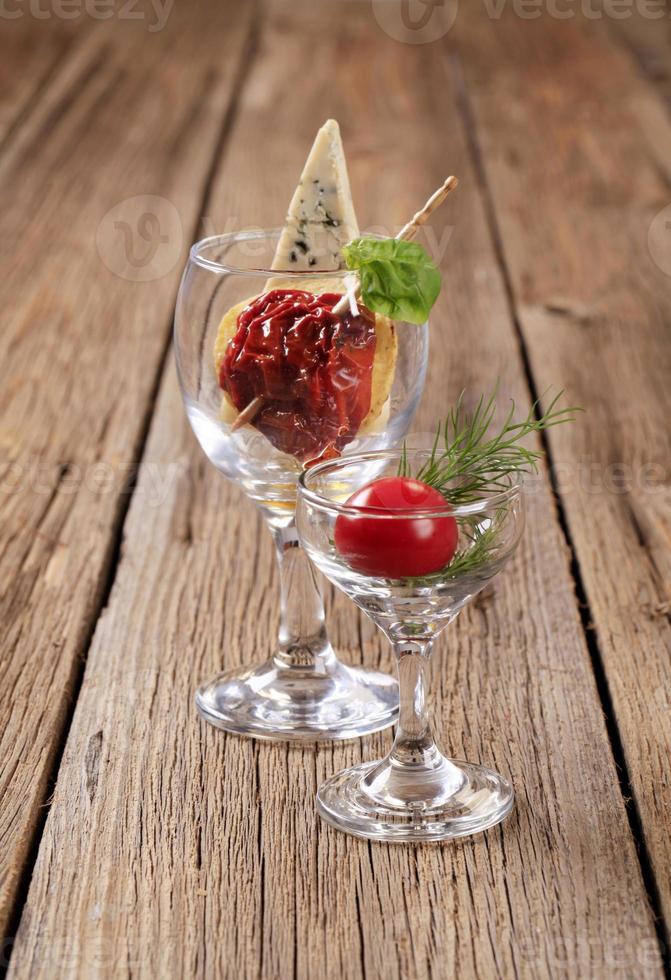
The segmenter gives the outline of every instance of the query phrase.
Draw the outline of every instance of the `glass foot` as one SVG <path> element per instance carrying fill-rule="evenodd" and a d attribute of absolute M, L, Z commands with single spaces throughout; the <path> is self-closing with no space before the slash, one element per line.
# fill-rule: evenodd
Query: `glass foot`
<path fill-rule="evenodd" d="M 511 810 L 514 798 L 513 788 L 503 776 L 481 766 L 443 759 L 438 772 L 420 774 L 411 770 L 401 774 L 385 760 L 361 765 L 342 771 L 329 779 L 319 789 L 317 799 L 318 812 L 331 826 L 356 836 L 388 842 L 420 842 L 439 841 L 477 833 L 498 824 Z M 422 783 L 422 775 L 427 776 L 426 788 L 433 790 L 422 799 L 418 790 Z"/>
<path fill-rule="evenodd" d="M 303 742 L 354 738 L 384 729 L 396 723 L 398 716 L 398 683 L 387 674 L 346 666 L 333 658 L 326 671 L 308 667 L 288 667 L 273 661 L 252 669 L 239 668 L 223 673 L 199 688 L 196 694 L 196 705 L 202 717 L 215 726 L 230 732 L 262 739 L 299 741 Z"/>

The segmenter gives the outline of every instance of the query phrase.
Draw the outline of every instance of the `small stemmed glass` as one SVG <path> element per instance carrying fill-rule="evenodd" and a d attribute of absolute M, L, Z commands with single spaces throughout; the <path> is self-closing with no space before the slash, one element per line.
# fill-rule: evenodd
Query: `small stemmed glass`
<path fill-rule="evenodd" d="M 524 522 L 522 487 L 516 475 L 505 476 L 503 490 L 453 507 L 446 501 L 443 510 L 379 510 L 349 506 L 345 501 L 370 480 L 372 469 L 379 476 L 396 476 L 400 466 L 416 473 L 431 454 L 423 450 L 391 451 L 362 454 L 319 464 L 301 475 L 297 521 L 300 537 L 310 558 L 329 580 L 353 599 L 386 634 L 395 651 L 400 685 L 400 717 L 393 746 L 386 759 L 359 765 L 336 774 L 319 788 L 318 812 L 332 825 L 357 836 L 388 841 L 436 841 L 478 832 L 499 823 L 513 805 L 513 789 L 506 778 L 480 765 L 449 760 L 439 749 L 430 728 L 427 700 L 427 670 L 435 638 L 505 565 L 520 539 Z M 455 554 L 445 567 L 429 575 L 393 579 L 356 570 L 362 563 L 338 550 L 338 520 L 356 531 L 356 522 L 382 521 L 385 540 L 407 539 L 407 524 L 401 529 L 401 522 L 420 522 L 412 528 L 421 534 L 451 533 L 449 518 L 453 518 L 459 531 Z"/>

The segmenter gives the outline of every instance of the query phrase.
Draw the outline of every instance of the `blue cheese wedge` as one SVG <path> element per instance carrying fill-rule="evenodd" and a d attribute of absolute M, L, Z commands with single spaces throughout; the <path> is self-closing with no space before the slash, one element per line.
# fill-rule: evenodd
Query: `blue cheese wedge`
<path fill-rule="evenodd" d="M 343 268 L 342 247 L 360 234 L 352 200 L 344 152 L 338 122 L 329 119 L 318 132 L 305 164 L 300 180 L 291 201 L 272 265 L 272 270 L 305 271 L 329 271 Z"/>

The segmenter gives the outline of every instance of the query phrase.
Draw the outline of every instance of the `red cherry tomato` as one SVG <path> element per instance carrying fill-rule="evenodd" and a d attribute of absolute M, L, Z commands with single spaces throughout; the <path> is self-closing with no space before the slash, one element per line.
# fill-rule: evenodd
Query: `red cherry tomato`
<path fill-rule="evenodd" d="M 449 505 L 438 490 L 412 478 L 400 477 L 389 477 L 375 480 L 354 493 L 347 501 L 348 506 L 362 508 L 362 515 L 340 514 L 336 521 L 334 538 L 336 548 L 354 570 L 370 575 L 391 578 L 398 578 L 427 575 L 444 567 L 452 558 L 457 548 L 458 530 L 456 520 L 450 516 L 412 518 L 412 511 L 438 510 L 444 512 Z M 397 516 L 399 512 L 408 512 L 407 518 Z M 384 517 L 384 511 L 389 511 L 390 517 Z"/>

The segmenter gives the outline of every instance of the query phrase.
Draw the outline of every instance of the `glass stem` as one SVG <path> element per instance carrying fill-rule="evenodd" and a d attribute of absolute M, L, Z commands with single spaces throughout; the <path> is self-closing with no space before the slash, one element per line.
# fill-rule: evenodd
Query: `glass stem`
<path fill-rule="evenodd" d="M 394 641 L 394 651 L 397 661 L 400 690 L 400 708 L 399 721 L 389 761 L 404 768 L 410 767 L 431 768 L 440 763 L 443 757 L 436 745 L 429 722 L 427 699 L 427 675 L 432 649 L 432 640 Z"/>
<path fill-rule="evenodd" d="M 464 776 L 460 769 L 442 754 L 435 742 L 429 722 L 427 700 L 427 674 L 432 646 L 431 639 L 392 640 L 397 661 L 400 686 L 400 714 L 394 742 L 389 755 L 367 772 L 362 781 L 362 789 L 377 805 L 404 810 L 409 807 L 425 812 L 434 807 L 442 807 L 464 784 Z"/>
<path fill-rule="evenodd" d="M 300 544 L 294 522 L 287 526 L 271 528 L 275 544 L 279 571 L 281 599 L 278 646 L 274 658 L 277 666 L 287 668 L 310 668 L 321 673 L 327 672 L 335 662 L 335 655 L 327 638 L 324 610 L 321 593 L 315 572 Z"/>

